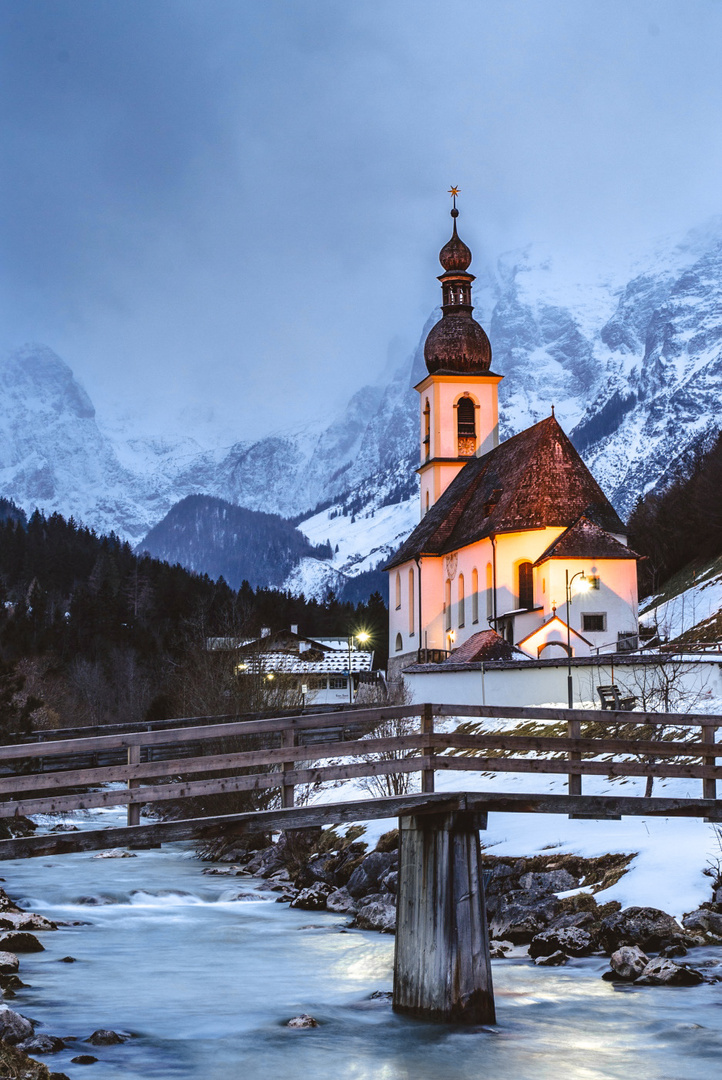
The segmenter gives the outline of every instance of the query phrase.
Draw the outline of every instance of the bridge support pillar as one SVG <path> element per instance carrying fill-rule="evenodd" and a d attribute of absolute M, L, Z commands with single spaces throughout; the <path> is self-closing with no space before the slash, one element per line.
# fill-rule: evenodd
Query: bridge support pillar
<path fill-rule="evenodd" d="M 400 817 L 400 851 L 393 1001 L 393 1009 L 423 1019 L 468 1024 L 495 1024 L 495 1012 L 478 829 L 486 827 L 486 815 L 467 811 L 440 813 L 425 813 Z"/>

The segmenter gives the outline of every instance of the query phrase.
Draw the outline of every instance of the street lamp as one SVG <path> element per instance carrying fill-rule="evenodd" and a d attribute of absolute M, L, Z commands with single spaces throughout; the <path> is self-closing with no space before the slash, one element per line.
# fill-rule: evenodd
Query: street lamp
<path fill-rule="evenodd" d="M 573 574 L 570 579 L 568 568 L 565 572 L 566 594 L 567 651 L 567 658 L 568 674 L 567 678 L 568 700 L 568 708 L 573 709 L 573 690 L 572 681 L 571 648 L 570 609 L 571 599 L 571 587 L 574 580 L 578 577 L 580 577 L 579 592 L 587 592 L 592 585 L 583 570 Z"/>
<path fill-rule="evenodd" d="M 351 670 L 351 654 L 354 640 L 358 640 L 359 643 L 364 644 L 369 641 L 370 637 L 369 633 L 365 631 L 361 631 L 356 634 L 350 634 L 348 637 L 348 669 L 349 691 L 349 703 L 353 705 L 353 682 Z"/>

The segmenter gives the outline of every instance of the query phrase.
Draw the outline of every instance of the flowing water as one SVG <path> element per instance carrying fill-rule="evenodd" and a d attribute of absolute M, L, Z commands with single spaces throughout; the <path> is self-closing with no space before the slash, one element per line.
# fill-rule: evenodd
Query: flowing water
<path fill-rule="evenodd" d="M 262 893 L 253 879 L 205 876 L 189 845 L 175 844 L 128 859 L 104 860 L 81 854 L 3 863 L 4 888 L 25 907 L 54 919 L 87 923 L 41 935 L 46 952 L 21 956 L 21 977 L 30 984 L 9 1004 L 39 1022 L 38 1032 L 79 1038 L 72 1050 L 43 1059 L 74 1078 L 87 1071 L 69 1058 L 90 1051 L 101 1060 L 87 1074 L 107 1080 L 234 1080 L 480 1080 L 598 1080 L 718 1080 L 722 1069 L 722 983 L 694 988 L 616 988 L 599 978 L 607 963 L 601 957 L 575 961 L 560 969 L 538 968 L 522 958 L 494 962 L 498 1027 L 472 1030 L 423 1023 L 394 1015 L 387 998 L 369 996 L 392 986 L 393 937 L 346 929 L 347 917 L 290 910 Z M 122 1046 L 89 1048 L 79 1041 L 100 1026 L 130 1032 L 135 1036 Z M 287 1029 L 287 1019 L 304 1012 L 320 1021 L 316 1030 Z M 719 959 L 719 950 L 699 951 L 693 960 Z M 59 962 L 71 954 L 77 963 Z"/>

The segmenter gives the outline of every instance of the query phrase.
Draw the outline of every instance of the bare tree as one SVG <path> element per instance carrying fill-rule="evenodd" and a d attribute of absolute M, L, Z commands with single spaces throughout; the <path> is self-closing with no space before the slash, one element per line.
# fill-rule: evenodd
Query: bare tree
<path fill-rule="evenodd" d="M 358 779 L 359 786 L 372 795 L 385 797 L 408 794 L 419 789 L 418 774 L 412 772 L 392 771 Z M 403 678 L 394 682 L 387 688 L 379 684 L 372 685 L 367 692 L 364 703 L 383 705 L 403 705 L 412 703 L 412 694 L 406 682 Z M 419 716 L 412 716 L 386 720 L 375 726 L 371 734 L 371 738 L 390 738 L 418 733 L 419 727 Z M 383 752 L 361 755 L 361 760 L 369 762 L 397 762 L 416 756 L 418 752 L 414 750 L 391 750 Z"/>

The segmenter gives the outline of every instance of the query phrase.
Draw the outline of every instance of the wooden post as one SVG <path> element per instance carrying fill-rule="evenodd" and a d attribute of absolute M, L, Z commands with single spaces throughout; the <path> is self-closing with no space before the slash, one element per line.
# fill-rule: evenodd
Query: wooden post
<path fill-rule="evenodd" d="M 486 825 L 486 815 L 463 811 L 400 817 L 400 856 L 393 998 L 393 1009 L 422 1019 L 469 1024 L 495 1024 L 495 1014 L 478 829 Z"/>
<path fill-rule="evenodd" d="M 136 826 L 140 824 L 140 803 L 128 803 L 127 810 L 127 822 L 128 826 Z M 141 748 L 140 744 L 128 745 L 127 756 L 128 765 L 135 765 L 140 764 L 141 752 Z M 129 779 L 127 785 L 129 790 L 139 787 L 139 780 Z"/>
<path fill-rule="evenodd" d="M 294 805 L 294 785 L 286 783 L 285 778 L 282 787 L 282 808 L 292 808 Z M 296 729 L 290 727 L 283 729 L 281 736 L 281 741 L 283 748 L 296 746 Z M 284 774 L 297 768 L 297 764 L 294 760 L 282 763 L 282 771 Z"/>
<path fill-rule="evenodd" d="M 712 778 L 703 778 L 703 798 L 713 800 L 717 798 L 716 789 L 716 781 L 713 776 Z M 716 728 L 707 724 L 701 725 L 701 739 L 704 744 L 714 745 L 716 741 Z M 712 754 L 703 758 L 703 765 L 716 766 L 716 756 Z"/>
<path fill-rule="evenodd" d="M 431 735 L 434 731 L 434 718 L 431 703 L 424 703 L 421 715 L 421 735 Z M 434 792 L 434 768 L 422 768 L 421 777 L 421 791 L 425 794 L 429 794 Z M 426 756 L 431 757 L 434 752 L 434 748 L 430 745 L 422 747 L 422 753 Z"/>
<path fill-rule="evenodd" d="M 582 795 L 582 775 L 578 773 L 570 773 L 568 775 L 568 791 L 569 795 Z M 581 722 L 577 720 L 571 720 L 567 722 L 567 737 L 578 739 L 581 735 Z M 581 753 L 576 751 L 570 751 L 568 754 L 568 761 L 576 761 L 581 760 Z"/>

